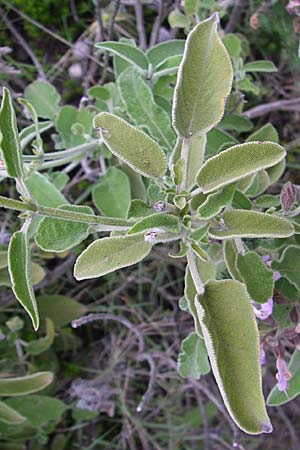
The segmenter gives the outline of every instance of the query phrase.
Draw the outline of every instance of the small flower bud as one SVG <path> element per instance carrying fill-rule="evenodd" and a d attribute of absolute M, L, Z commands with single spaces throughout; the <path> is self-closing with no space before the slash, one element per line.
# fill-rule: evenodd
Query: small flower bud
<path fill-rule="evenodd" d="M 164 201 L 159 201 L 153 204 L 153 208 L 158 212 L 165 212 L 166 208 L 166 205 Z"/>
<path fill-rule="evenodd" d="M 294 185 L 289 181 L 283 187 L 281 191 L 280 198 L 281 203 L 284 213 L 286 213 L 291 209 L 294 204 L 296 200 L 296 189 Z"/>
<path fill-rule="evenodd" d="M 255 306 L 255 302 L 252 301 L 252 306 L 256 317 L 262 320 L 265 320 L 272 315 L 273 309 L 273 300 L 271 297 L 268 301 L 262 304 L 261 305 L 260 309 L 259 309 Z"/>
<path fill-rule="evenodd" d="M 144 237 L 145 242 L 154 243 L 152 244 L 156 243 L 156 239 L 158 235 L 159 234 L 155 231 L 149 231 L 151 232 L 147 232 L 144 236 Z"/>
<path fill-rule="evenodd" d="M 278 390 L 282 392 L 282 391 L 286 391 L 289 387 L 289 380 L 291 379 L 292 375 L 288 368 L 287 364 L 283 358 L 279 357 L 276 362 L 276 366 L 278 371 L 276 375 L 276 376 L 278 383 Z"/>

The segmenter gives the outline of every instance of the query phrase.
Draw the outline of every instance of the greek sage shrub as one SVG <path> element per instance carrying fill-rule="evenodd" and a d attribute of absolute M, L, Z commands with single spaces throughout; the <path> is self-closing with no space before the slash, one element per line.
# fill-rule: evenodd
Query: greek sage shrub
<path fill-rule="evenodd" d="M 8 250 L 8 269 L 14 294 L 30 316 L 35 330 L 39 328 L 39 315 L 31 279 L 31 240 L 43 251 L 64 252 L 82 242 L 90 235 L 103 232 L 110 235 L 95 240 L 78 256 L 73 273 L 77 280 L 99 277 L 143 260 L 155 245 L 177 241 L 180 246 L 178 253 L 169 256 L 187 259 L 184 296 L 180 302 L 180 307 L 191 313 L 196 330 L 183 341 L 177 369 L 182 376 L 198 377 L 212 370 L 228 412 L 237 425 L 247 433 L 256 434 L 273 431 L 266 410 L 262 389 L 259 335 L 252 303 L 261 304 L 261 312 L 274 293 L 274 273 L 250 247 L 254 238 L 287 238 L 294 235 L 293 215 L 271 205 L 265 212 L 260 211 L 268 197 L 254 210 L 248 196 L 258 196 L 283 173 L 286 151 L 275 141 L 273 128 L 269 125 L 254 134 L 241 144 L 224 132 L 216 129 L 222 145 L 213 150 L 209 137 L 224 115 L 225 104 L 232 88 L 233 72 L 230 58 L 217 32 L 218 16 L 214 15 L 195 26 L 186 40 L 158 44 L 145 54 L 130 42 L 101 42 L 98 47 L 113 54 L 117 84 L 104 87 L 92 87 L 88 94 L 95 99 L 94 108 L 76 110 L 73 106 L 58 107 L 59 99 L 54 87 L 38 80 L 28 87 L 22 100 L 34 122 L 33 126 L 19 135 L 10 93 L 5 89 L 0 113 L 1 149 L 4 167 L 2 173 L 15 179 L 20 201 L 0 196 L 0 206 L 21 211 L 22 227 L 12 235 Z M 82 159 L 89 151 L 103 151 L 100 157 L 112 158 L 122 164 L 122 171 L 114 163 L 92 189 L 93 200 L 102 215 L 96 215 L 89 206 L 69 204 L 56 186 L 38 171 Z M 73 150 L 44 153 L 41 133 L 50 127 L 53 120 L 60 135 L 55 138 L 58 149 L 74 145 Z M 170 78 L 178 73 L 172 107 L 172 128 L 169 114 Z M 23 155 L 22 150 L 34 134 L 34 155 Z M 136 198 L 130 200 L 128 176 L 137 194 Z M 220 259 L 224 259 L 227 270 L 225 279 L 219 265 Z M 223 256 L 218 255 L 218 242 L 223 244 Z M 60 178 L 55 181 L 61 185 L 65 181 Z M 40 123 L 38 116 L 49 121 Z"/>

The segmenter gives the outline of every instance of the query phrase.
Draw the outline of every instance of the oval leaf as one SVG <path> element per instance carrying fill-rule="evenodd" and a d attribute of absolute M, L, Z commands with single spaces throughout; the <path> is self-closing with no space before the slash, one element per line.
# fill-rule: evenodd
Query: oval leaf
<path fill-rule="evenodd" d="M 118 56 L 139 69 L 147 70 L 148 68 L 149 62 L 147 58 L 143 52 L 139 49 L 133 46 L 123 42 L 105 41 L 107 42 L 102 42 L 95 44 L 96 47 L 104 50 L 108 51 L 114 55 Z"/>
<path fill-rule="evenodd" d="M 78 280 L 93 278 L 101 276 L 119 269 L 125 267 L 135 264 L 145 258 L 151 252 L 151 244 L 144 241 L 144 235 L 138 234 L 140 235 L 103 238 L 95 241 L 86 248 L 77 259 L 74 269 L 74 277 Z"/>
<path fill-rule="evenodd" d="M 259 358 L 259 338 L 257 326 L 247 290 L 242 283 L 232 280 L 225 280 L 221 281 L 210 281 L 206 284 L 204 293 L 197 297 L 196 305 L 212 369 L 225 404 L 231 416 L 238 426 L 244 431 L 251 434 L 258 434 L 272 431 L 272 427 L 266 411 L 262 390 L 261 372 Z"/>
<path fill-rule="evenodd" d="M 104 112 L 97 115 L 94 119 L 94 127 L 99 130 L 104 141 L 114 155 L 115 155 L 125 162 L 137 172 L 146 177 L 153 178 L 160 178 L 166 173 L 166 158 L 164 152 L 157 143 L 142 131 L 134 127 L 119 117 Z"/>
<path fill-rule="evenodd" d="M 204 134 L 216 125 L 221 119 L 224 113 L 225 101 L 230 92 L 232 83 L 232 68 L 229 56 L 224 46 L 217 33 L 217 27 L 218 17 L 215 13 L 213 16 L 197 25 L 189 35 L 186 42 L 183 59 L 179 67 L 177 83 L 175 89 L 173 107 L 173 125 L 176 131 L 180 136 L 188 138 L 196 134 Z"/>
<path fill-rule="evenodd" d="M 179 219 L 175 215 L 163 213 L 156 213 L 158 214 L 153 214 L 143 218 L 134 225 L 128 232 L 128 234 L 134 234 L 147 231 L 148 230 L 162 231 L 160 232 L 179 233 L 180 229 Z"/>
<path fill-rule="evenodd" d="M 63 252 L 81 243 L 89 234 L 90 225 L 85 223 L 75 222 L 49 217 L 44 217 L 40 222 L 35 239 L 37 245 L 45 251 Z M 92 209 L 88 206 L 64 205 L 57 209 L 88 214 L 94 214 Z"/>
<path fill-rule="evenodd" d="M 237 237 L 254 237 L 258 238 L 269 237 L 275 237 L 280 238 L 292 236 L 294 233 L 294 228 L 292 224 L 283 218 L 274 215 L 266 214 L 254 211 L 242 210 L 225 211 L 222 216 L 224 223 L 220 224 L 220 228 L 210 228 L 208 232 L 210 236 L 215 239 L 229 239 Z"/>
<path fill-rule="evenodd" d="M 20 414 L 15 410 L 1 401 L 0 402 L 0 422 L 3 422 L 7 424 L 12 425 L 23 423 L 26 419 L 25 417 Z"/>
<path fill-rule="evenodd" d="M 210 369 L 210 365 L 208 360 L 208 356 L 204 341 L 204 340 L 199 337 L 197 333 L 193 332 L 182 341 L 181 346 L 181 351 L 178 356 L 177 369 L 178 373 L 183 377 L 188 377 L 196 379 L 199 379 L 201 375 L 209 373 Z"/>
<path fill-rule="evenodd" d="M 21 377 L 9 378 L 0 378 L 0 396 L 16 396 L 25 395 L 39 391 L 43 389 L 52 383 L 53 379 L 53 374 L 50 372 L 39 372 L 34 374 Z"/>
<path fill-rule="evenodd" d="M 241 179 L 260 170 L 273 166 L 282 160 L 286 154 L 285 150 L 278 144 L 271 142 L 249 142 L 231 147 L 206 161 L 201 168 L 197 177 L 197 182 L 205 194 L 207 193 Z"/>
<path fill-rule="evenodd" d="M 273 275 L 273 271 L 267 268 L 267 267 L 258 254 L 254 252 L 248 252 L 243 255 L 239 253 L 236 260 L 236 267 L 242 279 L 246 286 L 251 299 L 258 303 L 265 303 L 273 296 L 274 284 Z"/>
<path fill-rule="evenodd" d="M 17 299 L 28 313 L 32 321 L 34 329 L 37 330 L 39 326 L 39 319 L 37 307 L 31 279 L 30 245 L 29 244 L 27 231 L 19 231 L 14 233 L 10 241 L 8 251 L 8 267 L 13 291 Z"/>
<path fill-rule="evenodd" d="M 44 296 L 37 297 L 37 303 L 40 315 L 41 325 L 43 326 L 47 318 L 51 319 L 55 326 L 56 327 L 62 327 L 66 325 L 85 314 L 87 311 L 86 307 L 73 299 L 62 295 L 46 295 Z"/>
<path fill-rule="evenodd" d="M 0 112 L 0 148 L 2 156 L 4 160 L 6 171 L 9 176 L 15 178 L 22 178 L 23 176 L 22 154 L 16 119 L 15 111 L 14 110 L 10 93 L 7 88 L 3 87 L 3 97 Z"/>

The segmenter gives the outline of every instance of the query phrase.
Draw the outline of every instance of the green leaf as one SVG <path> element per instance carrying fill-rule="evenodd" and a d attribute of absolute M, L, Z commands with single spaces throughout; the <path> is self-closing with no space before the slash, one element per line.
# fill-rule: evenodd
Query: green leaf
<path fill-rule="evenodd" d="M 127 214 L 127 218 L 130 219 L 139 219 L 153 214 L 153 208 L 152 208 L 145 202 L 139 199 L 135 199 L 130 202 L 129 208 Z"/>
<path fill-rule="evenodd" d="M 197 214 L 201 220 L 206 220 L 210 219 L 220 213 L 226 205 L 231 203 L 233 196 L 235 191 L 236 183 L 234 183 L 221 189 L 207 196 L 206 200 L 201 204 L 197 210 Z"/>
<path fill-rule="evenodd" d="M 49 119 L 53 121 L 58 113 L 59 109 L 60 95 L 53 86 L 49 83 L 41 80 L 37 80 L 32 83 L 25 88 L 24 95 L 25 99 L 29 101 L 32 105 L 36 111 L 37 115 L 42 118 Z"/>
<path fill-rule="evenodd" d="M 128 176 L 121 170 L 115 167 L 110 167 L 106 173 L 100 177 L 99 182 L 93 186 L 92 195 L 93 202 L 100 212 L 104 215 L 111 217 L 117 217 L 122 218 L 126 217 L 129 204 L 131 199 L 130 184 Z"/>
<path fill-rule="evenodd" d="M 20 414 L 14 409 L 5 404 L 3 401 L 0 401 L 0 422 L 3 422 L 10 425 L 14 425 L 22 423 L 26 420 L 26 418 Z"/>
<path fill-rule="evenodd" d="M 6 396 L 11 397 L 25 395 L 33 393 L 41 390 L 48 386 L 52 383 L 53 379 L 53 374 L 50 372 L 38 372 L 33 374 L 20 377 L 10 378 L 0 378 L 0 396 Z"/>
<path fill-rule="evenodd" d="M 287 161 L 283 160 L 277 164 L 273 167 L 272 167 L 267 170 L 270 181 L 270 185 L 274 184 L 275 183 L 280 179 L 284 172 L 286 166 L 286 162 Z"/>
<path fill-rule="evenodd" d="M 55 122 L 56 128 L 60 134 L 62 138 L 63 145 L 66 147 L 73 147 L 78 146 L 87 142 L 86 137 L 82 134 L 91 135 L 92 133 L 92 126 L 93 114 L 87 109 L 83 109 L 77 110 L 74 106 L 68 105 L 61 108 Z M 81 132 L 77 132 L 78 128 L 80 128 Z"/>
<path fill-rule="evenodd" d="M 37 297 L 37 303 L 40 315 L 41 323 L 43 326 L 47 318 L 48 318 L 54 323 L 55 327 L 62 327 L 69 324 L 74 320 L 82 316 L 87 312 L 87 308 L 82 304 L 66 296 L 60 295 L 46 295 Z"/>
<path fill-rule="evenodd" d="M 272 269 L 280 271 L 281 275 L 284 277 L 300 291 L 300 247 L 293 245 L 289 245 L 291 246 L 286 247 L 282 254 L 280 260 L 272 262 Z"/>
<path fill-rule="evenodd" d="M 149 133 L 167 152 L 171 151 L 175 141 L 175 135 L 172 129 L 170 118 L 166 111 L 156 104 L 152 93 L 150 89 L 142 78 L 133 67 L 129 67 L 120 75 L 117 81 L 121 98 L 125 106 L 128 115 L 135 123 L 137 125 L 147 129 Z"/>
<path fill-rule="evenodd" d="M 39 224 L 35 238 L 36 243 L 43 251 L 63 252 L 81 243 L 90 233 L 90 225 L 88 224 L 49 217 L 44 217 Z M 93 211 L 89 206 L 65 205 L 58 207 L 59 210 L 71 211 L 94 215 Z"/>
<path fill-rule="evenodd" d="M 277 130 L 276 130 L 271 123 L 268 123 L 263 126 L 250 135 L 247 139 L 246 142 L 255 141 L 269 141 L 277 143 L 279 143 L 279 138 Z"/>
<path fill-rule="evenodd" d="M 188 146 L 189 146 L 188 153 L 187 163 L 185 168 L 186 178 L 186 186 L 187 190 L 191 190 L 196 183 L 196 176 L 199 170 L 203 163 L 206 145 L 206 135 L 201 136 L 195 136 L 189 139 Z M 173 151 L 172 156 L 172 163 L 174 164 L 179 161 L 180 157 L 181 157 L 182 139 L 178 137 L 178 141 Z M 180 184 L 179 182 L 175 184 Z"/>
<path fill-rule="evenodd" d="M 150 243 L 145 242 L 143 234 L 137 234 L 137 235 L 117 237 L 102 238 L 95 241 L 86 248 L 77 259 L 74 269 L 74 275 L 77 280 L 99 277 L 122 268 L 135 264 L 145 258 L 150 252 L 152 247 Z"/>
<path fill-rule="evenodd" d="M 222 147 L 227 146 L 225 147 L 231 146 L 235 144 L 238 144 L 238 140 L 226 132 L 217 128 L 213 128 L 215 129 L 210 130 L 207 135 L 207 140 L 205 152 L 205 158 L 207 159 L 213 156 L 219 152 Z"/>
<path fill-rule="evenodd" d="M 292 400 L 300 394 L 300 352 L 297 348 L 293 354 L 289 363 L 288 368 L 292 375 L 292 377 L 289 381 L 289 387 L 286 392 L 279 391 L 277 385 L 275 385 L 268 396 L 267 401 L 268 406 L 278 406 L 286 403 Z"/>
<path fill-rule="evenodd" d="M 33 286 L 34 286 L 40 283 L 44 278 L 46 274 L 45 270 L 38 264 L 33 262 L 31 262 L 31 281 Z M 8 268 L 6 267 L 2 269 L 0 269 L 0 286 L 2 286 L 11 287 L 12 285 L 10 277 Z"/>
<path fill-rule="evenodd" d="M 255 200 L 255 206 L 259 208 L 264 208 L 279 207 L 280 205 L 280 200 L 278 196 L 270 195 L 271 194 L 266 194 L 262 196 Z"/>
<path fill-rule="evenodd" d="M 222 129 L 235 131 L 240 133 L 250 131 L 253 127 L 253 125 L 251 121 L 245 117 L 238 114 L 233 113 L 229 113 L 228 115 L 227 113 L 218 126 L 218 127 Z"/>
<path fill-rule="evenodd" d="M 179 40 L 169 40 L 155 45 L 149 49 L 146 53 L 147 58 L 153 66 L 154 69 L 163 63 L 168 59 L 175 56 L 182 55 L 184 51 L 185 41 L 177 39 Z"/>
<path fill-rule="evenodd" d="M 44 425 L 51 421 L 58 422 L 68 407 L 61 401 L 55 398 L 48 397 L 43 395 L 32 395 L 27 397 L 13 398 L 6 400 L 6 404 L 11 407 L 15 408 L 20 414 L 22 414 L 33 427 L 40 428 Z"/>
<path fill-rule="evenodd" d="M 259 358 L 259 338 L 257 326 L 247 290 L 242 283 L 232 280 L 223 280 L 221 281 L 210 281 L 206 284 L 204 293 L 198 296 L 196 305 L 212 369 L 225 404 L 231 417 L 242 430 L 250 434 L 258 434 L 272 431 L 272 427 L 266 411 L 262 390 L 261 372 Z"/>
<path fill-rule="evenodd" d="M 250 187 L 246 190 L 246 195 L 250 197 L 255 197 L 263 193 L 268 188 L 270 184 L 270 181 L 267 170 L 260 170 L 255 176 Z"/>
<path fill-rule="evenodd" d="M 192 332 L 182 341 L 181 346 L 181 351 L 178 356 L 177 366 L 177 370 L 181 377 L 187 377 L 195 379 L 199 379 L 201 375 L 209 373 L 210 369 L 210 364 L 209 364 L 207 351 L 203 339 L 199 338 L 198 333 Z"/>
<path fill-rule="evenodd" d="M 148 230 L 152 230 L 160 232 L 176 233 L 180 233 L 180 228 L 179 219 L 175 215 L 164 213 L 156 213 L 143 218 L 137 222 L 133 226 L 128 232 L 128 235 L 135 234 L 148 231 Z"/>
<path fill-rule="evenodd" d="M 234 209 L 245 209 L 250 210 L 252 207 L 252 203 L 245 194 L 241 191 L 237 189 L 236 189 L 233 196 L 232 205 Z"/>
<path fill-rule="evenodd" d="M 223 253 L 226 266 L 231 277 L 239 281 L 243 281 L 240 274 L 237 268 L 236 260 L 237 260 L 238 253 L 238 249 L 236 243 L 234 239 L 228 239 L 223 241 Z"/>
<path fill-rule="evenodd" d="M 0 269 L 6 268 L 8 265 L 7 252 L 6 250 L 4 251 L 0 251 Z"/>
<path fill-rule="evenodd" d="M 198 0 L 184 0 L 184 8 L 187 14 L 191 15 L 197 13 L 200 6 L 200 1 Z"/>
<path fill-rule="evenodd" d="M 280 238 L 292 236 L 294 233 L 294 228 L 292 224 L 283 218 L 277 216 L 254 211 L 240 210 L 235 210 L 231 211 L 225 211 L 222 216 L 224 223 L 220 224 L 220 228 L 210 228 L 208 234 L 215 239 L 230 239 L 236 237 L 254 237 L 258 238 L 269 237 L 276 237 Z"/>
<path fill-rule="evenodd" d="M 142 70 L 146 71 L 148 68 L 149 62 L 147 58 L 143 52 L 139 49 L 131 45 L 121 42 L 108 41 L 104 42 L 96 43 L 96 47 L 106 51 L 108 51 L 114 55 L 118 56 L 137 68 L 141 71 Z"/>
<path fill-rule="evenodd" d="M 188 28 L 190 24 L 190 18 L 183 14 L 177 9 L 171 11 L 168 17 L 168 21 L 171 28 Z"/>
<path fill-rule="evenodd" d="M 13 291 L 17 299 L 29 315 L 32 321 L 34 329 L 37 330 L 39 326 L 39 317 L 34 293 L 32 285 L 31 276 L 30 246 L 28 238 L 28 234 L 27 230 L 16 232 L 13 234 L 9 244 L 8 253 L 8 267 Z"/>
<path fill-rule="evenodd" d="M 286 154 L 285 150 L 277 144 L 270 142 L 250 142 L 248 143 L 236 145 L 222 152 L 206 161 L 201 168 L 197 177 L 197 181 L 204 193 L 207 193 L 241 179 L 260 170 L 273 166 L 282 160 Z"/>
<path fill-rule="evenodd" d="M 101 134 L 103 140 L 113 154 L 129 165 L 132 169 L 146 177 L 151 178 L 160 178 L 166 173 L 166 158 L 164 152 L 158 144 L 142 131 L 134 127 L 125 121 L 111 114 L 103 112 L 97 115 L 94 119 L 94 126 Z"/>
<path fill-rule="evenodd" d="M 35 200 L 39 205 L 56 208 L 56 207 L 67 204 L 68 202 L 60 191 L 56 188 L 54 184 L 46 178 L 46 176 L 36 172 L 30 178 L 26 180 L 26 184 Z"/>
<path fill-rule="evenodd" d="M 37 135 L 36 130 L 36 125 L 34 124 L 24 128 L 23 128 L 19 135 L 21 147 L 22 151 L 33 139 L 35 139 Z M 53 127 L 53 123 L 50 121 L 42 121 L 44 122 L 39 122 L 37 125 L 40 134 L 41 134 L 46 131 Z"/>
<path fill-rule="evenodd" d="M 88 96 L 93 99 L 94 98 L 106 102 L 111 99 L 112 95 L 111 91 L 107 88 L 103 86 L 94 86 L 88 89 Z"/>
<path fill-rule="evenodd" d="M 47 318 L 46 321 L 46 336 L 42 338 L 32 341 L 30 341 L 27 347 L 28 354 L 35 355 L 35 356 L 40 354 L 44 352 L 49 349 L 52 345 L 55 337 L 55 332 L 54 325 L 51 319 Z"/>
<path fill-rule="evenodd" d="M 241 40 L 234 34 L 230 33 L 223 35 L 222 41 L 231 58 L 238 58 L 241 52 Z"/>
<path fill-rule="evenodd" d="M 131 192 L 131 197 L 134 199 L 140 199 L 144 201 L 147 201 L 147 193 L 145 185 L 142 176 L 138 173 L 137 173 L 130 167 L 126 164 L 124 164 L 120 167 L 122 167 L 122 171 L 126 173 L 129 178 L 130 182 Z"/>
<path fill-rule="evenodd" d="M 217 33 L 217 26 L 218 16 L 215 14 L 208 19 L 198 24 L 189 35 L 186 42 L 183 60 L 179 68 L 177 82 L 174 94 L 173 111 L 173 125 L 176 131 L 180 136 L 188 138 L 196 134 L 204 134 L 216 125 L 221 119 L 224 113 L 225 101 L 230 92 L 232 83 L 232 69 L 229 56 Z"/>
<path fill-rule="evenodd" d="M 243 68 L 246 72 L 269 72 L 267 73 L 273 72 L 277 72 L 278 70 L 276 66 L 275 66 L 273 62 L 264 60 L 258 60 L 248 63 L 246 63 Z"/>
<path fill-rule="evenodd" d="M 242 280 L 246 286 L 251 299 L 258 303 L 264 303 L 273 297 L 274 284 L 273 275 L 273 271 L 267 268 L 267 267 L 258 254 L 254 252 L 248 252 L 244 254 L 238 254 L 236 261 L 236 266 L 238 271 L 242 278 Z"/>
<path fill-rule="evenodd" d="M 22 152 L 18 132 L 15 112 L 13 106 L 11 97 L 8 89 L 4 87 L 3 90 L 3 95 L 0 112 L 0 149 L 5 164 L 5 168 L 8 175 L 13 178 L 22 178 L 24 174 L 22 162 Z"/>

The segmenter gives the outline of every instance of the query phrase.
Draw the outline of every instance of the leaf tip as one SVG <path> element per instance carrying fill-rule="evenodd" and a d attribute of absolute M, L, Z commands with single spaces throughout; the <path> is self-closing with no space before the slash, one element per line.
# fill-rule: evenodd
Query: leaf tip
<path fill-rule="evenodd" d="M 261 428 L 261 433 L 272 433 L 273 429 L 271 422 L 267 422 L 269 423 L 265 423 L 261 424 L 260 430 Z"/>

